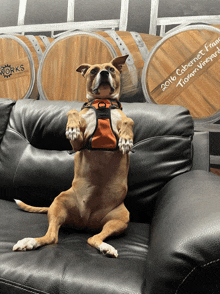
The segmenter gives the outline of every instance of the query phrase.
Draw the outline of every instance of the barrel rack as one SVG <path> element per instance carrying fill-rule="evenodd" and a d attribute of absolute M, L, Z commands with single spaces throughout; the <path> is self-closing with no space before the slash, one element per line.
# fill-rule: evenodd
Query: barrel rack
<path fill-rule="evenodd" d="M 126 31 L 128 18 L 129 0 L 121 0 L 120 18 L 118 19 L 100 20 L 77 22 L 74 20 L 75 2 L 81 0 L 68 0 L 67 13 L 67 22 L 62 23 L 40 24 L 26 25 L 25 22 L 26 9 L 28 0 L 19 0 L 18 19 L 17 26 L 2 27 L 0 29 L 0 33 L 7 34 L 24 34 L 29 32 L 33 33 L 38 32 L 51 32 L 51 36 L 52 38 L 56 37 L 61 34 L 55 34 L 55 32 L 64 31 L 84 30 L 88 30 L 113 29 L 117 28 L 121 31 Z"/>
<path fill-rule="evenodd" d="M 157 27 L 160 26 L 160 36 L 164 36 L 166 33 L 166 26 L 171 25 L 176 25 L 174 29 L 168 31 L 167 33 L 171 33 L 170 32 L 185 26 L 195 23 L 199 23 L 215 25 L 220 25 L 220 15 L 209 15 L 193 16 L 163 17 L 158 17 L 159 5 L 159 1 L 161 0 L 151 0 L 150 24 L 149 33 L 153 35 L 156 35 L 157 31 Z"/>

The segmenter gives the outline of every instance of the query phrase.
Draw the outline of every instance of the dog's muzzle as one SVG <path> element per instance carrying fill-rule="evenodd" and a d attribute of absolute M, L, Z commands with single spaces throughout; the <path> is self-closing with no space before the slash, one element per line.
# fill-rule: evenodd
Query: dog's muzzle
<path fill-rule="evenodd" d="M 96 94 L 98 94 L 98 92 L 100 85 L 104 85 L 106 84 L 110 86 L 111 90 L 111 94 L 113 93 L 115 89 L 113 84 L 113 80 L 111 75 L 107 70 L 104 70 L 100 71 L 97 75 L 95 85 L 93 89 L 93 93 Z"/>

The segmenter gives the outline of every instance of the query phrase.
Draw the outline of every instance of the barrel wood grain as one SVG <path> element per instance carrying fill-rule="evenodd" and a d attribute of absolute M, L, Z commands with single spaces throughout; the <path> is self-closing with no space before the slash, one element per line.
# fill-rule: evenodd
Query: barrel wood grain
<path fill-rule="evenodd" d="M 87 63 L 91 64 L 102 63 L 111 61 L 114 57 L 122 55 L 122 53 L 117 44 L 108 32 L 100 31 L 95 33 L 89 32 L 79 32 L 69 33 L 57 39 L 46 52 L 41 62 L 38 74 L 38 88 L 42 99 L 55 100 L 67 100 L 86 101 L 85 82 L 84 78 L 78 73 L 76 72 L 76 68 L 83 63 Z M 121 94 L 130 97 L 141 91 L 142 93 L 141 78 L 142 71 L 144 64 L 143 59 L 137 45 L 130 32 L 120 32 L 114 33 L 121 38 L 125 44 L 133 58 L 134 64 L 132 67 L 124 66 L 123 72 L 121 77 L 122 85 L 122 89 Z M 140 34 L 143 41 L 147 46 L 150 52 L 152 48 L 161 38 L 157 36 L 151 36 L 143 34 Z M 136 84 L 133 83 L 132 77 L 139 82 Z"/>
<path fill-rule="evenodd" d="M 220 30 L 207 26 L 191 26 L 186 28 L 165 37 L 154 47 L 144 68 L 142 79 L 142 85 L 146 100 L 158 104 L 170 104 L 181 105 L 189 109 L 192 116 L 198 119 L 204 119 L 214 115 L 220 110 Z"/>
<path fill-rule="evenodd" d="M 80 34 L 73 37 L 62 38 L 54 44 L 47 53 L 40 67 L 40 81 L 41 79 L 40 90 L 45 98 L 49 100 L 67 100 L 86 101 L 85 80 L 75 69 L 83 63 L 92 64 L 102 62 L 103 60 L 110 61 L 114 56 L 107 46 L 101 41 L 97 41 L 95 37 L 87 35 Z"/>
<path fill-rule="evenodd" d="M 0 37 L 0 98 L 8 98 L 16 100 L 30 97 L 36 99 L 37 99 L 38 95 L 37 85 L 36 81 L 37 71 L 39 66 L 39 62 L 37 54 L 35 49 L 33 45 L 30 41 L 26 36 L 20 36 L 4 35 Z M 39 45 L 43 54 L 45 46 L 40 37 L 36 36 L 38 37 L 34 37 L 36 41 Z M 48 39 L 52 42 L 51 38 Z"/>

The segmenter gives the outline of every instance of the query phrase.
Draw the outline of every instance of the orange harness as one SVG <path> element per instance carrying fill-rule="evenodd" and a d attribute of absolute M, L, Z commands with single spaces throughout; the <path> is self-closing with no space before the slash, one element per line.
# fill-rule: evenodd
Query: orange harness
<path fill-rule="evenodd" d="M 90 135 L 88 140 L 83 149 L 96 150 L 102 150 L 111 151 L 118 150 L 118 140 L 116 135 L 112 128 L 111 115 L 111 109 L 122 109 L 121 103 L 116 100 L 112 99 L 95 99 L 89 102 L 88 102 L 83 105 L 82 109 L 87 108 L 91 108 L 95 110 L 96 116 L 96 126 L 94 132 Z"/>

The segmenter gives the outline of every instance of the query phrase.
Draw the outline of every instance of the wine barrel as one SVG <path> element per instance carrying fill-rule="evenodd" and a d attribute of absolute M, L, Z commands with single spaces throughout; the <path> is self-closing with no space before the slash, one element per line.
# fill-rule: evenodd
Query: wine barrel
<path fill-rule="evenodd" d="M 71 32 L 57 38 L 45 53 L 39 67 L 38 76 L 38 88 L 41 99 L 56 100 L 69 100 L 86 101 L 86 87 L 84 78 L 80 74 L 76 72 L 76 68 L 83 63 L 94 64 L 102 63 L 111 61 L 114 57 L 122 55 L 130 54 L 123 69 L 121 80 L 122 82 L 121 93 L 128 102 L 135 94 L 142 93 L 142 102 L 144 99 L 141 83 L 141 77 L 144 61 L 152 48 L 161 37 L 144 34 L 140 34 L 133 32 L 100 31 L 98 32 Z"/>
<path fill-rule="evenodd" d="M 39 63 L 42 57 L 46 47 L 52 42 L 53 38 L 48 38 L 44 36 L 35 36 L 29 35 L 23 36 L 5 35 L 1 35 L 0 38 L 0 98 L 8 98 L 16 100 L 30 97 L 36 100 L 38 96 L 37 83 L 37 72 L 39 65 Z"/>
<path fill-rule="evenodd" d="M 206 25 L 195 25 L 181 29 L 169 34 L 156 44 L 153 50 L 151 51 L 143 70 L 142 79 L 142 86 L 145 97 L 148 102 L 159 104 L 172 104 L 181 105 L 189 109 L 192 116 L 196 119 L 205 121 L 211 120 L 218 112 L 220 108 L 220 31 L 216 28 Z"/>
<path fill-rule="evenodd" d="M 220 29 L 220 25 L 211 25 L 214 27 Z"/>

